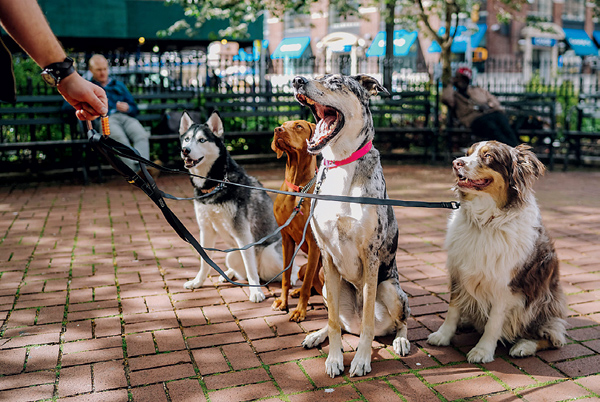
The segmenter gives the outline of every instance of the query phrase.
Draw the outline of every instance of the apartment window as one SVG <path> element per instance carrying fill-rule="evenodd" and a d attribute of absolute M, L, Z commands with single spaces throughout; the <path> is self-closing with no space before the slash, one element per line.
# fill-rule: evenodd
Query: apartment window
<path fill-rule="evenodd" d="M 562 16 L 564 20 L 579 21 L 583 21 L 585 18 L 585 6 L 586 0 L 569 0 L 564 2 L 564 7 Z"/>
<path fill-rule="evenodd" d="M 529 4 L 529 10 L 528 15 L 540 20 L 547 21 L 552 21 L 552 16 L 553 0 L 528 0 Z M 566 6 L 567 1 L 565 1 Z"/>
<path fill-rule="evenodd" d="M 284 26 L 286 31 L 291 30 L 309 29 L 311 24 L 310 15 L 302 13 L 286 12 L 284 19 Z"/>

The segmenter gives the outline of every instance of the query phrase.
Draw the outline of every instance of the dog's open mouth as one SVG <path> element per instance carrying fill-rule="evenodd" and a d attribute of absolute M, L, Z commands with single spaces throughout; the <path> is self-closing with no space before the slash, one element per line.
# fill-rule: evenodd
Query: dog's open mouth
<path fill-rule="evenodd" d="M 196 166 L 204 157 L 203 156 L 196 160 L 195 160 L 189 157 L 185 157 L 183 158 L 184 162 L 184 166 L 186 169 L 190 169 Z"/>
<path fill-rule="evenodd" d="M 490 178 L 479 179 L 475 180 L 468 179 L 467 177 L 461 175 L 457 175 L 458 180 L 457 184 L 459 188 L 468 188 L 473 189 L 480 190 L 490 185 L 494 180 Z"/>
<path fill-rule="evenodd" d="M 342 113 L 333 107 L 320 104 L 302 94 L 297 94 L 296 97 L 301 104 L 310 108 L 316 120 L 316 128 L 312 137 L 308 142 L 308 151 L 311 152 L 317 151 L 324 147 L 327 143 L 337 135 L 344 125 L 344 118 Z"/>

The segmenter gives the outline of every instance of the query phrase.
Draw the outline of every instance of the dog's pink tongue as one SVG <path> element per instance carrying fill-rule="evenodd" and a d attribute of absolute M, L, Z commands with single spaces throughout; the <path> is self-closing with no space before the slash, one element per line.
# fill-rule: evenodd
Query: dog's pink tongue
<path fill-rule="evenodd" d="M 467 180 L 460 180 L 458 184 L 459 184 L 460 187 L 470 187 L 468 188 L 483 186 L 488 183 L 488 179 L 471 180 L 465 179 Z"/>

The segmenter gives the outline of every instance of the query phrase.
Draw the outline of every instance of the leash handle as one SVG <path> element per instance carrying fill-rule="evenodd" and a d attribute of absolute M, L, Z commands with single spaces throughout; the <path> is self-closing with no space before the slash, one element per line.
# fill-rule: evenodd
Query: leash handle
<path fill-rule="evenodd" d="M 108 137 L 110 134 L 109 120 L 108 116 L 102 116 L 101 119 L 102 134 L 104 137 Z"/>

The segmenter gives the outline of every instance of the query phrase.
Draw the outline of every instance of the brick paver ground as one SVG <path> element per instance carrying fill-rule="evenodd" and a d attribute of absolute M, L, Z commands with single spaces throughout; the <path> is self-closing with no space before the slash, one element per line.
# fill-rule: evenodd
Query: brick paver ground
<path fill-rule="evenodd" d="M 313 296 L 306 322 L 290 324 L 285 313 L 271 310 L 271 303 L 280 290 L 277 284 L 264 289 L 268 299 L 260 304 L 249 303 L 246 289 L 217 283 L 215 275 L 207 286 L 195 291 L 183 290 L 182 283 L 196 275 L 200 257 L 174 233 L 152 202 L 140 191 L 116 177 L 105 183 L 86 186 L 51 184 L 23 184 L 0 189 L 0 401 L 54 400 L 63 401 L 234 401 L 261 399 L 267 401 L 435 401 L 439 400 L 528 401 L 600 400 L 600 172 L 550 172 L 535 185 L 545 223 L 555 240 L 561 262 L 562 280 L 570 307 L 568 345 L 560 349 L 540 352 L 535 358 L 509 358 L 506 346 L 499 345 L 494 363 L 468 364 L 464 355 L 479 337 L 469 332 L 456 336 L 451 347 L 432 347 L 424 340 L 441 325 L 448 303 L 443 243 L 448 210 L 396 208 L 400 231 L 397 259 L 404 290 L 409 294 L 412 313 L 409 324 L 410 354 L 404 357 L 395 356 L 388 337 L 374 341 L 372 372 L 365 377 L 351 378 L 347 375 L 358 337 L 344 334 L 346 373 L 332 380 L 323 372 L 328 345 L 307 351 L 299 345 L 305 334 L 324 325 L 327 314 L 320 296 Z M 453 199 L 449 167 L 389 166 L 384 169 L 391 198 L 438 201 Z M 188 179 L 181 176 L 161 176 L 157 182 L 165 191 L 179 195 L 192 195 Z M 171 202 L 172 208 L 193 233 L 197 232 L 191 201 Z M 249 170 L 270 187 L 278 187 L 283 176 L 282 168 Z"/>

